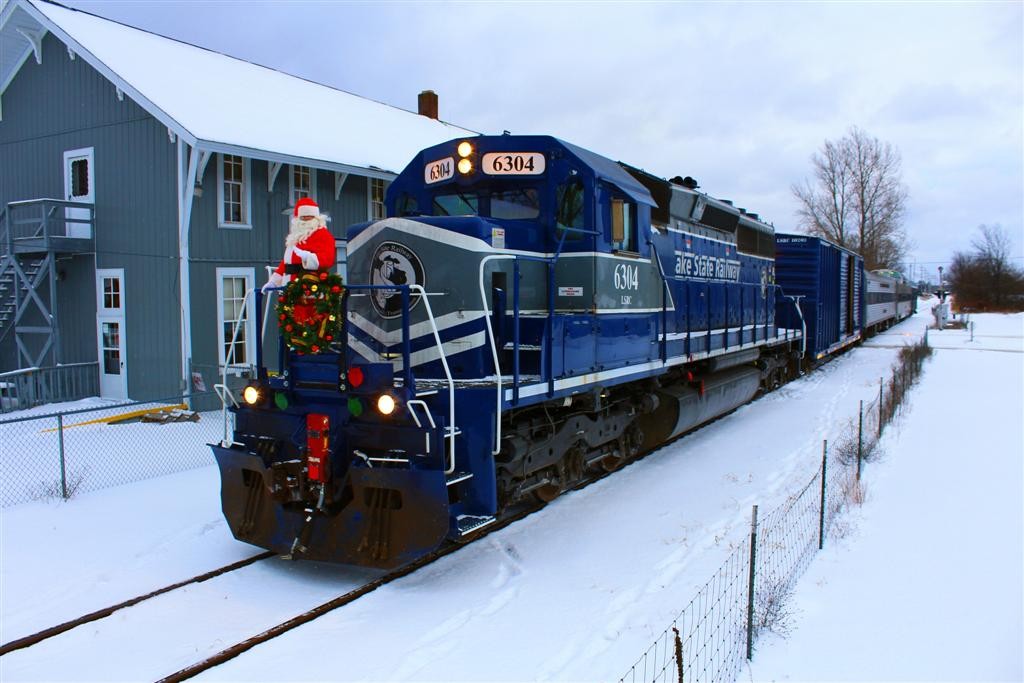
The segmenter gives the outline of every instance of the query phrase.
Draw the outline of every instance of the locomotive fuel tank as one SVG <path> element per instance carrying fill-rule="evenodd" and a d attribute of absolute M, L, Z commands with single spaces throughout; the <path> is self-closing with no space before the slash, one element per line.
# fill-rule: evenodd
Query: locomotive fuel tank
<path fill-rule="evenodd" d="M 644 448 L 651 448 L 728 412 L 750 401 L 758 391 L 761 379 L 761 371 L 750 367 L 736 367 L 703 377 L 687 384 L 676 384 L 664 387 L 658 392 L 659 404 L 656 410 L 640 417 L 640 427 L 644 435 Z"/>

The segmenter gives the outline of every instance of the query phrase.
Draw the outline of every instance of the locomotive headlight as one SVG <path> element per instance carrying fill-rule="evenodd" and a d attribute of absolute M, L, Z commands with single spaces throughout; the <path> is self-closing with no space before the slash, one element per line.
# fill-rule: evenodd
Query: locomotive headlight
<path fill-rule="evenodd" d="M 463 158 L 469 157 L 473 152 L 473 147 L 471 143 L 467 141 L 463 141 L 458 145 L 457 150 L 459 156 Z M 461 171 L 461 164 L 460 169 Z"/>
<path fill-rule="evenodd" d="M 260 392 L 257 386 L 253 385 L 245 386 L 243 393 L 243 400 L 250 405 L 254 405 L 258 403 L 260 399 Z"/>
<path fill-rule="evenodd" d="M 386 416 L 393 413 L 396 407 L 395 399 L 390 394 L 383 394 L 378 398 L 377 405 L 377 409 L 381 414 Z"/>
<path fill-rule="evenodd" d="M 467 158 L 459 159 L 458 165 L 458 169 L 461 174 L 466 175 L 470 173 L 473 169 L 473 164 L 471 160 Z"/>

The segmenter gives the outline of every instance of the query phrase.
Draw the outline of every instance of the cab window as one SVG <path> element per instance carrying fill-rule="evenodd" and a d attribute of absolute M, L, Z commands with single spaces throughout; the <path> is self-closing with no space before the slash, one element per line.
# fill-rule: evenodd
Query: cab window
<path fill-rule="evenodd" d="M 531 188 L 518 188 L 510 190 L 493 192 L 490 196 L 490 217 L 499 219 L 528 220 L 537 218 L 540 213 L 540 203 L 538 190 Z"/>
<path fill-rule="evenodd" d="M 556 191 L 556 228 L 559 234 L 567 228 L 584 229 L 584 189 L 582 181 L 578 179 L 573 179 L 559 185 Z M 565 240 L 580 240 L 584 237 L 582 233 L 571 231 L 565 234 Z"/>
<path fill-rule="evenodd" d="M 611 229 L 610 242 L 611 246 L 614 250 L 634 252 L 638 252 L 637 241 L 636 214 L 635 204 L 618 198 L 613 198 L 610 202 L 610 225 Z"/>
<path fill-rule="evenodd" d="M 433 198 L 433 207 L 432 214 L 435 216 L 454 216 L 479 215 L 479 199 L 476 194 L 466 193 L 456 193 L 447 195 L 438 195 Z"/>
<path fill-rule="evenodd" d="M 399 199 L 397 205 L 397 216 L 410 216 L 417 215 L 419 211 L 416 197 L 408 193 L 403 193 Z"/>

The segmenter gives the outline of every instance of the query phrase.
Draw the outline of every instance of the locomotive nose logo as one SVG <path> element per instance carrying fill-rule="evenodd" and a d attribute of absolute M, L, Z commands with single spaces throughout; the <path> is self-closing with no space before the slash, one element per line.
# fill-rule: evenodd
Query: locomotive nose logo
<path fill-rule="evenodd" d="M 415 253 L 403 245 L 395 242 L 383 242 L 375 250 L 372 257 L 370 279 L 371 285 L 416 285 L 425 286 L 424 270 L 421 261 Z M 381 316 L 388 319 L 400 317 L 402 312 L 402 298 L 399 290 L 380 289 L 371 291 L 370 301 L 375 311 Z M 410 294 L 410 311 L 419 303 L 419 295 Z"/>

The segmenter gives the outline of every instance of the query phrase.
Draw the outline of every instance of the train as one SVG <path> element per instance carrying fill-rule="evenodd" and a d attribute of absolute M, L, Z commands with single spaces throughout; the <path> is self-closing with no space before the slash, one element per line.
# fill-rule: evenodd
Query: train
<path fill-rule="evenodd" d="M 455 139 L 420 151 L 387 189 L 385 218 L 348 227 L 344 285 L 326 288 L 328 273 L 308 273 L 288 286 L 287 302 L 317 307 L 324 321 L 315 344 L 298 344 L 281 329 L 275 371 L 267 370 L 262 344 L 257 340 L 255 373 L 239 398 L 226 391 L 232 425 L 223 442 L 211 444 L 220 471 L 222 510 L 235 539 L 293 558 L 390 569 L 420 560 L 446 544 L 467 542 L 519 508 L 545 502 L 777 387 L 887 324 L 909 315 L 894 287 L 877 286 L 858 255 L 819 238 L 780 234 L 756 214 L 705 193 L 691 176 L 666 179 L 551 136 L 505 134 Z M 262 318 L 262 293 L 257 291 L 257 315 Z"/>

